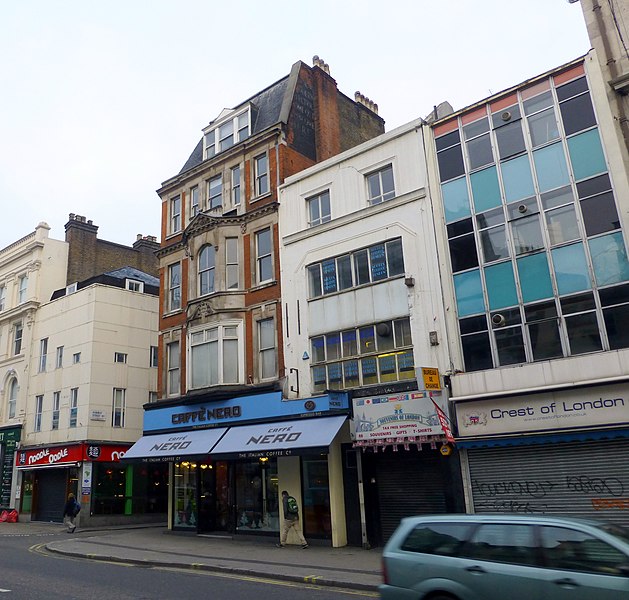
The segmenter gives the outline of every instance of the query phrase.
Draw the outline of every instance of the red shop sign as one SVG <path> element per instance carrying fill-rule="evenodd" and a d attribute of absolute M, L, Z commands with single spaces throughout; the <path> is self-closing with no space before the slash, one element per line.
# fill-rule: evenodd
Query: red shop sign
<path fill-rule="evenodd" d="M 67 446 L 56 446 L 29 450 L 27 449 L 16 452 L 16 467 L 21 468 L 46 467 L 51 467 L 59 465 L 73 464 L 83 460 L 83 445 L 69 445 Z"/>
<path fill-rule="evenodd" d="M 83 460 L 95 462 L 118 462 L 124 455 L 130 446 L 103 444 L 91 444 L 87 443 L 83 446 L 85 450 Z"/>

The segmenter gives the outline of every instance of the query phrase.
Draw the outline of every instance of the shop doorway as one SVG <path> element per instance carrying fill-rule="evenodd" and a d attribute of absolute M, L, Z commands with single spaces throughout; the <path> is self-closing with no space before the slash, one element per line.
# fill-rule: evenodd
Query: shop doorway
<path fill-rule="evenodd" d="M 33 519 L 37 521 L 60 522 L 63 520 L 63 513 L 68 491 L 73 491 L 76 495 L 76 486 L 71 486 L 72 490 L 68 490 L 68 469 L 41 469 L 33 472 L 34 492 L 35 496 Z"/>
<path fill-rule="evenodd" d="M 202 464 L 199 470 L 199 506 L 198 529 L 200 533 L 215 532 L 229 532 L 232 528 L 230 511 L 231 501 L 231 470 L 227 461 L 218 461 L 212 464 Z"/>

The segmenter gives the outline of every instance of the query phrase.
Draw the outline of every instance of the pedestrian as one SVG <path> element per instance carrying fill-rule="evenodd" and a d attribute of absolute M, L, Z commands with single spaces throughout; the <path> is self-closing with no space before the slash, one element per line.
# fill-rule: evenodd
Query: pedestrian
<path fill-rule="evenodd" d="M 81 507 L 79 503 L 76 499 L 74 493 L 69 493 L 64 509 L 63 518 L 64 516 L 64 523 L 67 527 L 68 533 L 73 533 L 76 528 L 76 518 L 80 511 Z"/>
<path fill-rule="evenodd" d="M 308 548 L 309 546 L 301 531 L 300 525 L 298 505 L 294 497 L 290 496 L 288 492 L 285 490 L 281 492 L 284 517 L 281 534 L 280 541 L 276 546 L 282 548 L 285 546 L 288 534 L 290 529 L 293 528 L 300 541 L 302 549 Z"/>

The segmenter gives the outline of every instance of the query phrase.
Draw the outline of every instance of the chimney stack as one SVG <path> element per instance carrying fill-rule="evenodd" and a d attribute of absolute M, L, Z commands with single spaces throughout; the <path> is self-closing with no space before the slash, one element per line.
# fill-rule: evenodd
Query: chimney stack
<path fill-rule="evenodd" d="M 318 55 L 314 55 L 316 56 L 313 56 L 313 66 L 318 67 L 323 70 L 326 74 L 330 75 L 330 72 L 329 65 L 326 63 L 321 59 L 320 59 Z"/>
<path fill-rule="evenodd" d="M 371 111 L 377 115 L 378 113 L 378 105 L 365 96 L 359 91 L 355 91 L 355 102 L 361 104 Z"/>

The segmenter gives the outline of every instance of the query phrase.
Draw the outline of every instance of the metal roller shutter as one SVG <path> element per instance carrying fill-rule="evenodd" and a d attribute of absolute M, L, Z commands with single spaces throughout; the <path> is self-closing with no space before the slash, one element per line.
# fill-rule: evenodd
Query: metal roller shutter
<path fill-rule="evenodd" d="M 381 527 L 383 539 L 385 543 L 395 530 L 400 521 L 404 517 L 420 514 L 446 513 L 446 506 L 443 488 L 442 466 L 436 453 L 423 452 L 423 454 L 406 452 L 379 455 L 377 464 L 378 490 Z"/>
<path fill-rule="evenodd" d="M 629 525 L 629 440 L 620 439 L 595 442 L 574 442 L 549 445 L 499 447 L 468 450 L 468 458 L 473 502 L 475 512 L 547 513 L 578 517 L 593 517 L 625 526 Z"/>

